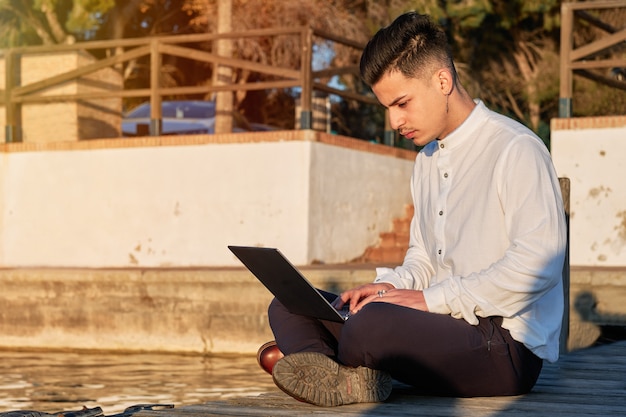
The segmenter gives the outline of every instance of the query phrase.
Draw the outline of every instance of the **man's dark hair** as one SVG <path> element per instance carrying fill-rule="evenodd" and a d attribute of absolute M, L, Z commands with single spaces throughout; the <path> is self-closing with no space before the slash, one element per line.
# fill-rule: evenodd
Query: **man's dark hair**
<path fill-rule="evenodd" d="M 449 68 L 456 82 L 456 74 L 447 37 L 443 29 L 428 16 L 413 12 L 409 12 L 399 16 L 388 26 L 379 30 L 367 44 L 362 54 L 360 62 L 360 71 L 364 82 L 371 86 L 377 83 L 385 73 L 391 70 L 400 71 L 404 76 L 419 78 L 430 76 L 439 68 Z"/>

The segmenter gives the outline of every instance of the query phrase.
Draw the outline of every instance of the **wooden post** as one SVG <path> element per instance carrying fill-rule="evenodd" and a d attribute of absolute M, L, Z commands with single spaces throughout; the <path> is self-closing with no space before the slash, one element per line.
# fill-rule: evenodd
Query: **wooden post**
<path fill-rule="evenodd" d="M 302 32 L 302 42 L 301 71 L 302 83 L 301 100 L 300 129 L 312 129 L 312 97 L 313 95 L 312 64 L 313 31 L 311 27 L 305 27 Z"/>
<path fill-rule="evenodd" d="M 216 92 L 216 106 L 215 133 L 231 133 L 233 128 L 233 90 Z M 218 17 L 217 30 L 218 34 L 228 33 L 232 31 L 232 0 L 220 0 L 218 4 Z M 215 65 L 214 70 L 214 81 L 216 86 L 228 85 L 232 83 L 232 75 L 233 71 L 231 67 L 222 65 Z M 228 38 L 218 38 L 216 42 L 216 53 L 221 57 L 232 58 L 232 39 Z"/>
<path fill-rule="evenodd" d="M 14 51 L 9 49 L 5 56 L 5 113 L 6 117 L 5 134 L 5 141 L 8 143 L 22 141 L 21 132 L 21 103 L 12 101 L 12 89 L 20 85 L 21 63 L 21 56 Z"/>
<path fill-rule="evenodd" d="M 562 327 L 560 337 L 560 353 L 562 354 L 567 353 L 568 349 L 569 331 L 569 325 L 570 321 L 569 317 L 570 305 L 570 277 L 569 240 L 570 236 L 569 229 L 570 205 L 570 178 L 559 178 L 559 180 L 564 207 L 566 220 L 567 240 L 564 264 L 563 269 L 563 279 L 562 277 L 564 300 L 564 309 L 562 321 Z"/>
<path fill-rule="evenodd" d="M 150 102 L 151 108 L 149 132 L 150 136 L 158 136 L 162 134 L 162 98 L 160 93 L 161 83 L 160 84 L 161 75 L 162 58 L 159 49 L 158 39 L 152 39 L 150 43 L 150 60 L 151 64 L 150 71 L 150 84 L 151 88 L 150 93 Z"/>
<path fill-rule="evenodd" d="M 560 49 L 560 87 L 559 110 L 559 117 L 566 118 L 572 117 L 573 78 L 570 55 L 573 44 L 573 35 L 574 13 L 571 7 L 571 3 L 562 3 L 561 8 L 561 40 Z"/>

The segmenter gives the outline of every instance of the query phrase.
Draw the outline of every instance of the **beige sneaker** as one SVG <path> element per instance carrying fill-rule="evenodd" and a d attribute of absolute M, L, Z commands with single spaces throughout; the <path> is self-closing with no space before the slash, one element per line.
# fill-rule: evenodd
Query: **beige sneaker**
<path fill-rule="evenodd" d="M 276 363 L 273 370 L 273 379 L 277 386 L 286 393 L 299 400 L 320 406 L 336 406 L 356 403 L 379 402 L 386 400 L 392 392 L 392 379 L 388 373 L 364 367 L 353 368 L 341 365 L 324 354 L 311 352 L 302 352 L 285 356 Z"/>

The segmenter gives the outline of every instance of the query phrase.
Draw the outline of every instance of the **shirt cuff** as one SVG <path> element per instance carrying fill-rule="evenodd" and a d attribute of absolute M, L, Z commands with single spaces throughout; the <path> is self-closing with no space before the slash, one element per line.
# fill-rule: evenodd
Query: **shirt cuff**
<path fill-rule="evenodd" d="M 392 285 L 396 288 L 402 288 L 402 283 L 400 278 L 396 272 L 393 269 L 385 267 L 379 267 L 375 269 L 377 275 L 373 282 L 376 283 L 388 283 Z"/>
<path fill-rule="evenodd" d="M 423 295 L 429 312 L 437 313 L 442 314 L 451 314 L 451 311 L 448 306 L 446 302 L 444 290 L 443 286 L 432 286 L 434 287 L 425 288 L 423 291 Z"/>

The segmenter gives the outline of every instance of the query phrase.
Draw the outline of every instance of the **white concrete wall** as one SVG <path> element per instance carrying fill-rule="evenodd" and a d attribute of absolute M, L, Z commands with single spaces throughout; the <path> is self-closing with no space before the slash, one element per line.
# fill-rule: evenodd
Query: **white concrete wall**
<path fill-rule="evenodd" d="M 556 119 L 552 121 L 551 142 L 551 150 L 558 176 L 569 177 L 571 181 L 570 257 L 570 265 L 591 266 L 626 266 L 626 116 L 613 117 L 584 118 L 576 119 Z"/>
<path fill-rule="evenodd" d="M 412 204 L 410 193 L 410 179 L 414 160 L 405 160 L 364 152 L 356 152 L 352 149 L 326 145 L 314 147 L 311 157 L 309 232 L 310 239 L 309 256 L 310 261 L 320 260 L 329 263 L 344 262 L 354 259 L 363 254 L 366 247 L 377 243 L 380 233 L 391 230 L 391 220 L 404 216 L 406 204 Z"/>
<path fill-rule="evenodd" d="M 348 261 L 362 254 L 366 247 L 376 243 L 380 232 L 390 230 L 392 219 L 401 216 L 410 200 L 408 184 L 412 165 L 412 158 L 400 158 L 381 152 L 363 151 L 316 141 L 321 133 L 301 131 L 256 133 L 253 143 L 239 143 L 246 134 L 224 136 L 239 140 L 178 145 L 182 138 L 157 139 L 172 146 L 128 146 L 106 147 L 107 141 L 90 141 L 89 145 L 105 144 L 103 148 L 84 145 L 58 149 L 41 145 L 38 151 L 5 152 L 1 161 L 0 267 L 172 267 L 241 265 L 226 248 L 227 244 L 278 246 L 296 265 L 314 262 L 337 263 Z M 377 149 L 383 148 L 344 137 L 343 141 Z M 134 144 L 132 139 L 120 139 L 118 143 Z M 13 150 L 21 144 L 3 145 Z"/>

